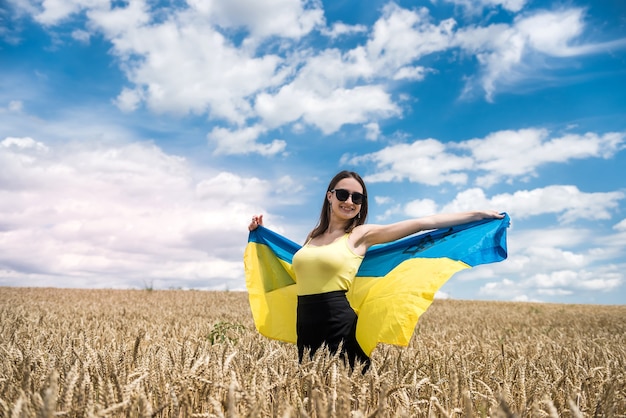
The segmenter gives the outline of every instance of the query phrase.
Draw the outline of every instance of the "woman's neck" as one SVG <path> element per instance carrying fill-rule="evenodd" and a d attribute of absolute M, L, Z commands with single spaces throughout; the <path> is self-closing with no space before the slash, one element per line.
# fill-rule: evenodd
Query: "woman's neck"
<path fill-rule="evenodd" d="M 333 220 L 331 219 L 328 227 L 324 233 L 332 236 L 336 235 L 340 232 L 344 234 L 348 225 L 348 222 L 344 220 Z"/>

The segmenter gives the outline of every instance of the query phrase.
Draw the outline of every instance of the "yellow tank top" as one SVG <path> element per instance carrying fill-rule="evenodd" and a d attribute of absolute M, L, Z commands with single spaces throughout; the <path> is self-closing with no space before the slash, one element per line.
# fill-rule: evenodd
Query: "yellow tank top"
<path fill-rule="evenodd" d="M 296 277 L 297 295 L 309 295 L 349 289 L 364 257 L 357 255 L 349 248 L 347 240 L 350 234 L 346 234 L 329 245 L 315 246 L 307 244 L 295 253 L 292 264 Z"/>

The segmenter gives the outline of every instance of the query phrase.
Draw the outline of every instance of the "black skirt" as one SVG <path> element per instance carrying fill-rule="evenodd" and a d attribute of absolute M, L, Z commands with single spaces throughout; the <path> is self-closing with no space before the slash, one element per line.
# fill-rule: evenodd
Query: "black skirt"
<path fill-rule="evenodd" d="M 349 362 L 351 368 L 354 368 L 355 360 L 360 361 L 364 367 L 363 372 L 368 369 L 371 361 L 361 348 L 356 339 L 356 334 L 357 315 L 349 304 L 344 291 L 335 291 L 326 293 L 312 295 L 298 296 L 297 317 L 297 343 L 299 360 L 302 361 L 305 351 L 310 349 L 310 358 L 324 343 L 334 355 L 341 345 L 341 356 Z"/>

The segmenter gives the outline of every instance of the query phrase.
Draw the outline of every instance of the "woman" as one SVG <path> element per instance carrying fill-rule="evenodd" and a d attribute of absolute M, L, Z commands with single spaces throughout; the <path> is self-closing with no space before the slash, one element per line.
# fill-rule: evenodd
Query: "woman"
<path fill-rule="evenodd" d="M 367 370 L 370 361 L 357 342 L 355 335 L 357 317 L 347 300 L 345 295 L 351 285 L 366 252 L 371 246 L 397 240 L 421 231 L 451 227 L 488 218 L 501 219 L 505 216 L 495 211 L 483 211 L 435 215 L 384 225 L 365 224 L 368 211 L 367 189 L 362 178 L 355 172 L 341 171 L 329 183 L 317 226 L 309 233 L 305 244 L 293 257 L 293 269 L 295 273 L 298 298 L 297 315 L 297 343 L 300 362 L 307 349 L 312 357 L 316 350 L 325 344 L 333 354 L 341 348 L 341 355 L 347 358 L 351 367 L 359 360 Z M 263 224 L 263 215 L 254 215 L 249 226 L 250 232 Z"/>

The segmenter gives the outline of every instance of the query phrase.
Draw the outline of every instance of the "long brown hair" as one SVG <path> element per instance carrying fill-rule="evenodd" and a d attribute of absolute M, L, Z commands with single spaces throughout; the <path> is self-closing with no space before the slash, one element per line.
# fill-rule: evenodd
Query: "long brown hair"
<path fill-rule="evenodd" d="M 363 189 L 364 198 L 359 212 L 353 219 L 346 224 L 345 231 L 348 233 L 352 231 L 354 227 L 364 224 L 366 220 L 368 212 L 368 207 L 367 190 L 364 181 L 358 173 L 345 170 L 336 174 L 330 182 L 327 188 L 327 192 L 333 190 L 338 182 L 346 178 L 353 178 L 359 182 Z M 324 233 L 328 229 L 330 221 L 330 204 L 326 192 L 325 194 L 320 216 L 317 226 L 311 231 L 307 240 L 314 238 Z"/>

